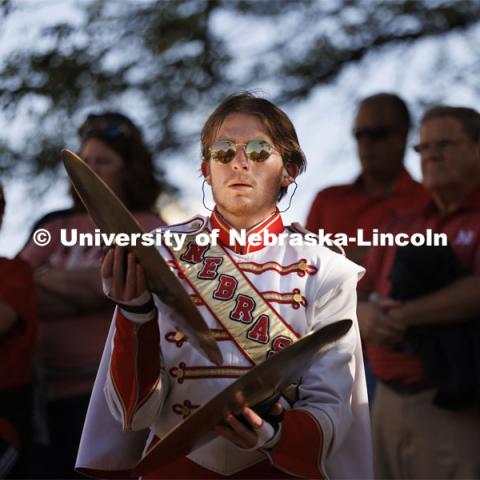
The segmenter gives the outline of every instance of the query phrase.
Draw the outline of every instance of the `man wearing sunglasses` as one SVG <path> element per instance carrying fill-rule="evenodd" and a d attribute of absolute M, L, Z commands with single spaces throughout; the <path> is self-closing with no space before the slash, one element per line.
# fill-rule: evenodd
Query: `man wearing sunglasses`
<path fill-rule="evenodd" d="M 395 216 L 385 228 L 394 233 L 424 233 L 428 229 L 446 234 L 454 262 L 447 258 L 439 265 L 431 265 L 426 284 L 430 291 L 395 301 L 388 297 L 400 298 L 393 287 L 396 264 L 406 273 L 417 270 L 415 264 L 434 254 L 431 247 L 414 261 L 399 263 L 399 247 L 375 247 L 370 250 L 366 264 L 367 273 L 359 286 L 359 320 L 364 338 L 368 343 L 368 357 L 372 369 L 379 380 L 372 411 L 376 476 L 382 478 L 478 478 L 480 471 L 478 448 L 480 444 L 480 425 L 478 388 L 480 348 L 479 322 L 480 296 L 480 114 L 472 108 L 441 106 L 427 111 L 421 121 L 418 144 L 414 148 L 420 155 L 423 183 L 430 196 L 416 211 Z M 444 268 L 448 260 L 449 265 L 458 264 L 459 273 L 439 287 L 430 288 Z M 403 291 L 412 284 L 420 284 L 421 271 L 409 278 L 410 285 L 399 285 Z M 451 371 L 456 372 L 451 385 L 445 383 L 445 377 L 451 377 Z M 379 301 L 366 301 L 373 292 Z"/>
<path fill-rule="evenodd" d="M 299 227 L 285 227 L 276 204 L 306 164 L 293 125 L 284 112 L 267 100 L 246 93 L 227 98 L 209 117 L 201 133 L 202 153 L 201 173 L 212 190 L 215 206 L 210 218 L 198 217 L 169 229 L 190 234 L 191 241 L 177 253 L 163 244 L 159 252 L 175 266 L 175 271 L 188 292 L 194 296 L 200 312 L 216 337 L 225 362 L 218 367 L 191 347 L 175 323 L 175 314 L 146 289 L 143 271 L 130 252 L 126 278 L 123 274 L 123 253 L 118 247 L 104 258 L 102 273 L 107 293 L 118 305 L 114 319 L 113 351 L 104 363 L 99 378 L 111 415 L 127 430 L 149 429 L 154 436 L 161 437 L 252 367 L 280 349 L 312 331 L 342 318 L 354 319 L 354 327 L 304 373 L 293 397 L 288 401 L 282 397 L 264 419 L 246 405 L 242 411 L 249 428 L 229 413 L 216 429 L 217 438 L 182 458 L 173 458 L 171 463 L 147 474 L 144 478 L 290 478 L 296 476 L 312 478 L 371 478 L 371 459 L 368 409 L 360 341 L 356 319 L 356 283 L 364 270 L 326 247 L 283 244 L 269 245 L 254 234 L 267 234 L 276 238 L 299 231 Z M 218 245 L 199 246 L 195 242 L 195 234 L 218 230 Z M 108 459 L 110 469 L 125 468 L 126 452 L 112 452 Z M 230 238 L 230 232 L 246 232 L 246 242 Z"/>
<path fill-rule="evenodd" d="M 398 209 L 413 207 L 424 194 L 423 187 L 412 179 L 404 167 L 403 162 L 411 120 L 407 106 L 403 100 L 395 94 L 379 93 L 366 98 L 360 104 L 355 120 L 353 131 L 361 167 L 361 175 L 351 184 L 331 187 L 321 191 L 317 194 L 307 218 L 307 228 L 314 232 L 321 228 L 330 233 L 344 233 L 351 237 L 356 237 L 358 229 L 363 229 L 363 239 L 370 240 L 373 228 L 378 228 Z M 345 250 L 348 257 L 359 264 L 363 263 L 368 247 L 353 245 L 348 245 Z"/>

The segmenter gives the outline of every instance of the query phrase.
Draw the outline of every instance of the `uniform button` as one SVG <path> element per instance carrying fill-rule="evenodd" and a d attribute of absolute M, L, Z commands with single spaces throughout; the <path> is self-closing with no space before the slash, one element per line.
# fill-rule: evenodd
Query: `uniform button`
<path fill-rule="evenodd" d="M 178 342 L 182 340 L 185 336 L 182 332 L 178 331 L 175 334 L 174 338 L 176 342 Z"/>

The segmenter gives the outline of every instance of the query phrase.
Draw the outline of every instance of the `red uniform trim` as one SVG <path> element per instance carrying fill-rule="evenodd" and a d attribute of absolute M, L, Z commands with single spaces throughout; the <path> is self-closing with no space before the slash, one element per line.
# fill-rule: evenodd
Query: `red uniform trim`
<path fill-rule="evenodd" d="M 312 264 L 308 264 L 306 259 L 302 259 L 286 266 L 274 261 L 270 261 L 262 263 L 254 262 L 238 262 L 237 265 L 243 271 L 259 275 L 267 271 L 273 271 L 283 276 L 295 273 L 300 277 L 307 275 L 313 275 L 318 272 L 318 268 Z"/>
<path fill-rule="evenodd" d="M 308 412 L 304 410 L 292 410 L 286 412 L 282 425 L 282 433 L 279 441 L 272 450 L 271 454 L 274 465 L 280 469 L 289 473 L 306 478 L 318 478 L 323 479 L 327 477 L 322 468 L 323 434 L 321 427 L 315 418 Z"/>
<path fill-rule="evenodd" d="M 246 245 L 240 245 L 237 241 L 233 246 L 230 242 L 230 231 L 232 228 L 221 216 L 217 210 L 214 210 L 211 216 L 211 223 L 212 229 L 218 229 L 219 233 L 219 243 L 231 249 L 235 252 L 241 254 L 251 253 L 263 249 L 266 245 L 262 242 L 256 242 L 250 243 L 252 235 L 266 231 L 270 234 L 278 235 L 284 231 L 284 225 L 280 213 L 277 211 L 254 227 L 248 230 L 246 237 Z"/>
<path fill-rule="evenodd" d="M 221 367 L 213 366 L 187 366 L 184 362 L 180 362 L 178 366 L 170 367 L 169 374 L 176 379 L 179 384 L 181 384 L 186 380 L 205 378 L 238 378 L 246 373 L 251 367 L 235 366 L 219 366 Z"/>
<path fill-rule="evenodd" d="M 145 402 L 156 388 L 160 377 L 160 335 L 156 317 L 150 321 L 140 325 L 130 321 L 123 316 L 120 311 L 117 311 L 115 321 L 116 326 L 110 371 L 111 379 L 117 394 L 122 403 L 124 414 L 124 430 L 130 430 L 133 417 L 135 413 Z"/>

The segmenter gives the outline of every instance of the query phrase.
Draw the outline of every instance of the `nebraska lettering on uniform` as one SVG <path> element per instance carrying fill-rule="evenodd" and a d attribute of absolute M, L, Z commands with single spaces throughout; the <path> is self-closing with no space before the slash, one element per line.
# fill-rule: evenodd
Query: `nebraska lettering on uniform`
<path fill-rule="evenodd" d="M 182 273 L 182 278 L 188 279 L 191 286 L 202 301 L 201 305 L 207 306 L 217 319 L 236 340 L 241 348 L 254 363 L 265 360 L 268 355 L 290 344 L 297 335 L 291 329 L 269 305 L 268 300 L 262 296 L 248 280 L 233 259 L 219 247 L 215 245 L 198 245 L 192 237 L 181 252 L 171 252 L 179 262 L 178 273 Z M 223 311 L 227 307 L 227 315 L 222 314 L 223 320 L 215 314 L 219 309 Z M 259 344 L 265 347 L 258 349 Z M 272 336 L 277 340 L 272 342 Z"/>
<path fill-rule="evenodd" d="M 181 260 L 192 264 L 196 264 L 201 262 L 206 252 L 210 247 L 209 245 L 201 246 L 193 242 L 189 242 L 186 250 L 180 257 Z"/>

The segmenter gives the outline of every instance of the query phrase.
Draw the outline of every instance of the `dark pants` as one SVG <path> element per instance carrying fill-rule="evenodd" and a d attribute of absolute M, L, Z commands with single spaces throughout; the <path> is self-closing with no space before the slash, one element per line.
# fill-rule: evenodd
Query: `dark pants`
<path fill-rule="evenodd" d="M 8 478 L 26 478 L 30 476 L 30 452 L 32 433 L 32 423 L 33 401 L 32 386 L 29 384 L 0 391 L 0 416 L 10 422 L 19 435 L 20 444 L 19 449 L 19 457 L 12 469 L 8 474 Z"/>
<path fill-rule="evenodd" d="M 72 478 L 85 478 L 74 471 L 74 467 L 90 395 L 86 395 L 48 402 L 48 413 L 49 445 L 34 445 L 34 457 L 32 463 L 32 477 L 37 478 L 61 478 L 65 479 Z"/>

